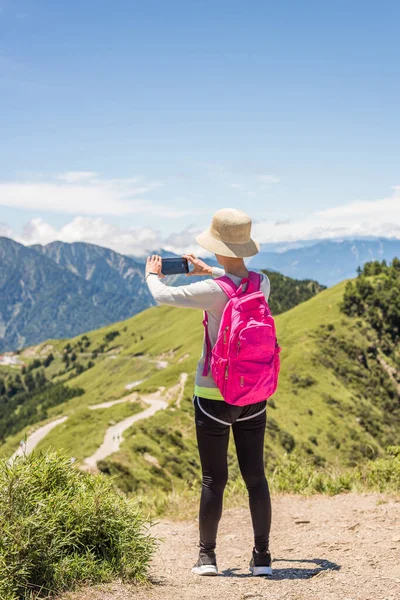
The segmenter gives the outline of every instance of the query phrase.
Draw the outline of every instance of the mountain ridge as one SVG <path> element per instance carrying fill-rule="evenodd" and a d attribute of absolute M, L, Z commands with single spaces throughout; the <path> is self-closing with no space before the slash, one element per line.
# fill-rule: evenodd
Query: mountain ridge
<path fill-rule="evenodd" d="M 143 284 L 133 294 L 128 285 L 118 288 L 115 282 L 111 285 L 101 285 L 99 281 L 84 278 L 71 269 L 60 265 L 43 251 L 24 245 L 0 236 L 0 351 L 17 348 L 36 343 L 46 337 L 70 337 L 91 328 L 95 328 L 127 317 L 155 303 L 144 283 L 144 274 L 138 266 L 134 277 Z"/>
<path fill-rule="evenodd" d="M 37 245 L 25 246 L 7 238 L 0 239 L 0 351 L 17 349 L 27 345 L 38 343 L 49 337 L 68 337 L 118 321 L 128 318 L 155 304 L 144 279 L 145 265 L 129 257 L 96 245 L 79 242 L 70 243 L 54 242 L 45 246 Z M 184 285 L 200 281 L 203 277 L 188 277 L 184 275 L 173 275 L 164 280 L 169 285 Z M 209 264 L 216 265 L 216 260 L 209 260 Z M 306 287 L 301 281 L 296 286 Z"/>
<path fill-rule="evenodd" d="M 120 254 L 110 249 L 84 242 L 63 243 L 59 241 L 46 245 L 24 246 L 3 236 L 0 240 L 0 352 L 38 343 L 49 337 L 69 337 L 110 323 L 128 318 L 153 305 L 154 301 L 144 281 L 145 264 L 138 259 Z M 279 253 L 262 252 L 250 261 L 249 268 L 267 270 L 271 275 L 275 272 L 299 281 L 311 279 L 327 285 L 355 275 L 356 269 L 366 261 L 376 257 L 391 259 L 395 253 L 400 255 L 400 241 L 379 238 L 380 240 L 324 241 Z M 202 278 L 177 275 L 165 279 L 167 285 L 183 285 L 197 281 Z M 174 254 L 163 251 L 164 256 Z M 211 264 L 217 264 L 212 260 L 206 260 Z"/>
<path fill-rule="evenodd" d="M 283 252 L 268 252 L 262 251 L 249 261 L 249 267 L 260 269 L 268 268 L 297 279 L 313 279 L 328 287 L 336 284 L 343 280 L 352 278 L 356 276 L 357 268 L 372 260 L 385 260 L 390 261 L 400 254 L 400 240 L 381 238 L 373 240 L 354 240 L 336 241 L 324 240 L 314 244 L 299 248 L 290 249 Z"/>
<path fill-rule="evenodd" d="M 200 312 L 163 306 L 151 308 L 127 320 L 67 341 L 50 340 L 34 348 L 23 351 L 20 356 L 28 365 L 40 360 L 35 369 L 69 388 L 82 389 L 84 393 L 49 406 L 47 418 L 52 419 L 66 415 L 69 419 L 55 428 L 38 447 L 61 447 L 80 460 L 93 454 L 111 423 L 118 422 L 129 415 L 132 389 L 139 397 L 156 392 L 162 386 L 168 393 L 168 407 L 148 420 L 140 422 L 126 432 L 119 451 L 97 463 L 101 472 L 115 476 L 119 487 L 125 491 L 155 489 L 167 491 L 199 476 L 199 465 L 194 432 L 192 400 L 195 367 L 201 351 L 203 334 Z M 266 452 L 268 469 L 273 470 L 286 454 L 294 453 L 318 466 L 326 465 L 351 466 L 382 456 L 388 445 L 399 445 L 400 412 L 389 412 L 399 398 L 393 380 L 378 357 L 384 356 L 386 364 L 400 373 L 400 359 L 395 348 L 390 356 L 383 355 L 377 333 L 366 319 L 346 315 L 341 309 L 346 289 L 346 281 L 322 292 L 276 317 L 279 340 L 282 347 L 282 367 L 278 391 L 269 402 L 267 421 Z M 29 426 L 8 439 L 0 451 L 12 453 Z M 88 406 L 122 399 L 126 396 L 128 401 L 94 412 Z M 176 387 L 183 373 L 189 374 L 179 403 Z M 53 353 L 53 361 L 44 369 L 43 360 Z M 232 477 L 238 475 L 237 468 L 230 458 Z"/>

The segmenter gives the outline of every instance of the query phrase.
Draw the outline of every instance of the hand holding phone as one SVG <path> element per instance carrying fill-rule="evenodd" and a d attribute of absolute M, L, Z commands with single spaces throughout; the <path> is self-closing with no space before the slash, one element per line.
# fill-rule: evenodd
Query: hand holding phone
<path fill-rule="evenodd" d="M 179 274 L 185 274 L 188 276 L 212 276 L 212 268 L 193 254 L 188 254 L 181 257 L 166 258 L 162 259 L 157 255 L 149 256 L 147 260 L 146 269 L 146 273 L 155 273 L 161 277 L 168 275 Z M 189 272 L 189 262 L 194 268 Z"/>
<path fill-rule="evenodd" d="M 162 259 L 161 264 L 161 271 L 163 275 L 184 274 L 189 274 L 189 269 L 188 262 L 187 258 L 181 257 L 168 258 Z"/>
<path fill-rule="evenodd" d="M 182 256 L 194 267 L 188 274 L 190 276 L 212 276 L 212 268 L 203 261 L 195 256 L 194 254 L 187 254 Z"/>
<path fill-rule="evenodd" d="M 147 275 L 153 273 L 157 275 L 161 278 L 165 277 L 164 276 L 161 271 L 161 267 L 162 261 L 161 257 L 157 255 L 152 255 L 147 258 L 145 270 L 146 278 L 147 280 Z"/>

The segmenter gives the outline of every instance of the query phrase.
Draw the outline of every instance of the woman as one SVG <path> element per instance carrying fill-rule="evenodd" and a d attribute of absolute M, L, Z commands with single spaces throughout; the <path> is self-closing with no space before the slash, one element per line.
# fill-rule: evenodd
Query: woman
<path fill-rule="evenodd" d="M 230 428 L 232 428 L 240 470 L 248 489 L 250 508 L 254 533 L 254 545 L 250 568 L 253 575 L 272 575 L 271 558 L 269 550 L 269 537 L 271 522 L 271 501 L 264 468 L 264 439 L 266 424 L 266 400 L 243 407 L 226 404 L 210 373 L 203 375 L 206 347 L 204 342 L 202 355 L 199 361 L 196 376 L 194 394 L 195 420 L 198 446 L 203 475 L 199 517 L 200 543 L 199 559 L 192 571 L 199 575 L 214 575 L 218 574 L 215 551 L 218 525 L 222 514 L 223 495 L 228 476 L 227 456 Z M 219 277 L 226 274 L 237 286 L 249 275 L 243 259 L 257 254 L 260 246 L 251 239 L 251 218 L 245 213 L 235 209 L 220 209 L 213 217 L 211 227 L 195 239 L 199 245 L 215 254 L 217 261 L 225 269 L 211 268 L 192 254 L 185 256 L 194 268 L 189 275 Z M 153 297 L 158 303 L 185 308 L 195 308 L 208 311 L 208 328 L 211 344 L 215 344 L 223 311 L 228 299 L 217 283 L 210 279 L 179 287 L 168 287 L 161 282 L 161 257 L 153 255 L 147 259 L 146 280 Z M 263 274 L 260 288 L 267 301 L 270 293 L 269 279 Z"/>

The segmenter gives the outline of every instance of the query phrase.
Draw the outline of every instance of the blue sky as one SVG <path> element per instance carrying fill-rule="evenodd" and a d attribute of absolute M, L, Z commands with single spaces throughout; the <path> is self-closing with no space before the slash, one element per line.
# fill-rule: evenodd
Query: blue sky
<path fill-rule="evenodd" d="M 400 4 L 396 1 L 274 1 L 196 0 L 174 1 L 91 1 L 0 0 L 0 232 L 25 242 L 85 239 L 128 252 L 162 244 L 178 250 L 190 247 L 194 232 L 207 226 L 213 210 L 229 205 L 246 210 L 254 218 L 256 235 L 262 242 L 348 235 L 400 235 L 400 47 L 399 36 Z"/>

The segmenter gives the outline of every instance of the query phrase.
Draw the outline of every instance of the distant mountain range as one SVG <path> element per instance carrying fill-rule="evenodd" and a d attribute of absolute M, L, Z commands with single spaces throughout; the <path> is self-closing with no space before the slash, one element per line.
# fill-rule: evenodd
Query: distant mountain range
<path fill-rule="evenodd" d="M 125 319 L 155 304 L 144 282 L 144 267 L 130 258 L 104 248 L 84 243 L 68 244 L 57 242 L 44 246 L 27 247 L 7 238 L 0 237 L 0 351 L 15 349 L 40 342 L 44 339 L 68 337 L 117 321 Z"/>
<path fill-rule="evenodd" d="M 144 280 L 145 259 L 122 255 L 109 249 L 86 243 L 71 243 L 55 242 L 45 246 L 37 245 L 28 247 L 4 237 L 0 237 L 0 351 L 13 350 L 41 342 L 45 339 L 71 337 L 132 316 L 155 304 Z M 311 279 L 328 286 L 332 285 L 343 279 L 355 276 L 357 267 L 373 259 L 385 259 L 389 261 L 400 254 L 400 240 L 379 239 L 336 242 L 322 241 L 310 246 L 294 248 L 281 252 L 262 251 L 249 262 L 250 267 L 257 270 L 266 269 L 279 272 L 294 279 Z M 168 278 L 167 284 L 180 285 L 195 282 L 200 278 L 181 275 Z M 162 256 L 175 256 L 170 252 L 160 250 Z M 216 264 L 215 260 L 206 259 L 209 264 Z"/>
<path fill-rule="evenodd" d="M 395 240 L 382 238 L 373 240 L 320 241 L 311 246 L 290 249 L 282 252 L 266 251 L 262 247 L 261 252 L 249 262 L 249 266 L 254 269 L 268 269 L 277 271 L 292 278 L 303 279 L 313 279 L 326 286 L 331 286 L 345 279 L 356 277 L 357 268 L 372 260 L 384 260 L 391 261 L 395 257 L 400 255 L 400 240 Z"/>

